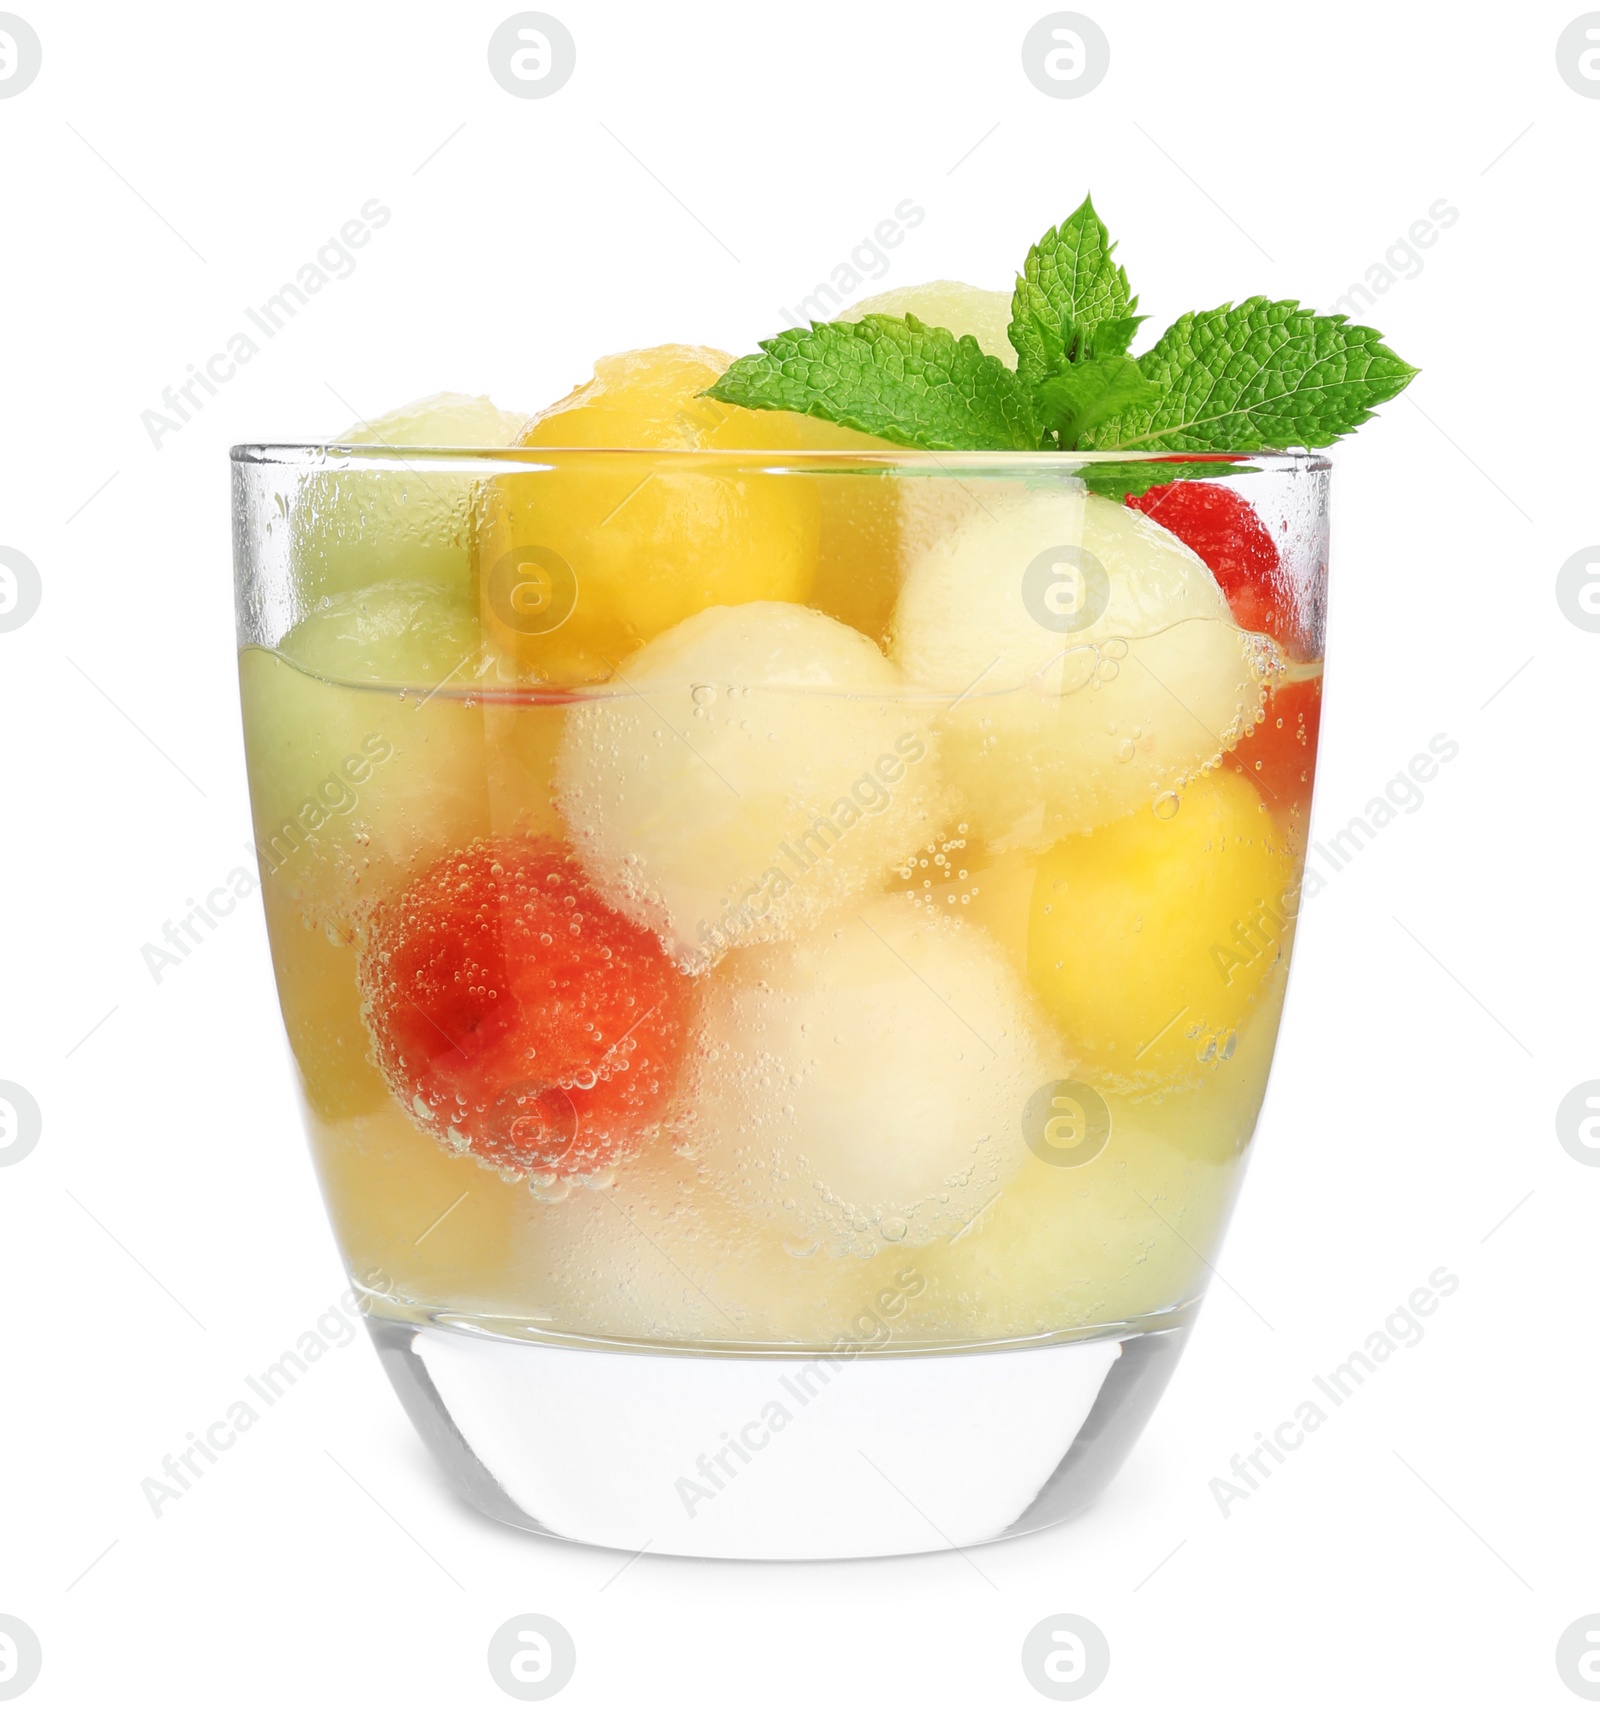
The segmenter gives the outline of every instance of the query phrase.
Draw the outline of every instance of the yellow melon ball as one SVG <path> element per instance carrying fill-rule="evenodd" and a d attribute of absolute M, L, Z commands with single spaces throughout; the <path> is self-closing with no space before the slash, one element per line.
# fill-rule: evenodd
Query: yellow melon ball
<path fill-rule="evenodd" d="M 762 600 L 805 601 L 815 580 L 819 530 L 816 488 L 810 480 L 758 471 L 695 468 L 692 460 L 660 461 L 641 454 L 793 447 L 793 420 L 780 414 L 745 411 L 699 397 L 732 361 L 725 353 L 697 347 L 665 346 L 599 359 L 593 379 L 531 420 L 517 444 L 526 447 L 639 450 L 640 457 L 557 458 L 553 468 L 519 470 L 485 484 L 476 530 L 477 591 L 491 645 L 518 671 L 550 683 L 577 684 L 605 681 L 620 660 L 661 632 L 704 608 Z"/>
<path fill-rule="evenodd" d="M 815 489 L 819 512 L 820 533 L 816 579 L 807 604 L 865 634 L 885 648 L 902 579 L 906 483 L 893 469 L 875 469 L 873 459 L 830 461 L 802 479 Z M 894 456 L 904 450 L 874 436 L 816 418 L 783 412 L 741 413 L 770 419 L 771 433 L 785 437 L 774 443 L 805 452 L 850 453 Z"/>
<path fill-rule="evenodd" d="M 1231 772 L 1205 772 L 1185 786 L 1167 819 L 1143 808 L 1088 835 L 1068 836 L 1040 858 L 1030 913 L 1028 974 L 1073 1048 L 1094 1066 L 1127 1084 L 1193 1080 L 1234 1055 L 1239 1035 L 1270 975 L 1286 957 L 1295 904 L 1293 858 L 1254 787 Z"/>

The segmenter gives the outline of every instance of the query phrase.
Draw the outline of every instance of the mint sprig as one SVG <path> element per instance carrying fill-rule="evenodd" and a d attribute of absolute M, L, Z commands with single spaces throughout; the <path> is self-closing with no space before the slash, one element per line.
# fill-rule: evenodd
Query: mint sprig
<path fill-rule="evenodd" d="M 868 316 L 856 323 L 814 323 L 761 342 L 759 353 L 737 360 L 707 394 L 728 404 L 812 414 L 905 446 L 933 450 L 1232 452 L 1327 445 L 1371 418 L 1374 407 L 1396 396 L 1417 372 L 1384 346 L 1376 330 L 1264 296 L 1182 316 L 1137 360 L 1127 353 L 1143 318 L 1107 231 L 1088 200 L 1031 248 L 1016 282 L 1008 336 L 1018 356 L 1016 371 L 981 351 L 974 339 L 906 317 Z M 1125 470 L 1108 478 L 1118 491 L 1143 481 Z"/>
<path fill-rule="evenodd" d="M 734 362 L 707 395 L 728 404 L 809 414 L 907 446 L 942 451 L 992 449 L 1035 450 L 1042 439 L 1027 389 L 1002 361 L 983 352 L 973 337 L 926 325 L 913 316 L 899 318 L 868 314 L 858 322 L 813 323 L 809 329 L 793 329 L 761 343 L 761 353 Z"/>
<path fill-rule="evenodd" d="M 1106 345 L 1102 354 L 1124 353 L 1140 318 L 1132 319 L 1137 306 L 1124 269 L 1111 260 L 1115 246 L 1087 196 L 1079 209 L 1030 248 L 1014 290 L 1008 336 L 1018 355 L 1017 375 L 1030 390 L 1049 374 L 1059 352 L 1052 352 L 1052 329 L 1068 328 L 1091 337 L 1098 324 L 1109 322 L 1128 325 L 1128 337 L 1118 346 Z"/>
<path fill-rule="evenodd" d="M 1085 448 L 1192 451 L 1326 445 L 1371 418 L 1373 406 L 1396 396 L 1417 372 L 1384 346 L 1375 330 L 1350 323 L 1344 315 L 1321 316 L 1290 300 L 1274 302 L 1258 296 L 1239 304 L 1182 316 L 1139 361 L 1140 372 L 1152 384 L 1148 396 L 1115 413 L 1102 412 L 1077 444 Z"/>

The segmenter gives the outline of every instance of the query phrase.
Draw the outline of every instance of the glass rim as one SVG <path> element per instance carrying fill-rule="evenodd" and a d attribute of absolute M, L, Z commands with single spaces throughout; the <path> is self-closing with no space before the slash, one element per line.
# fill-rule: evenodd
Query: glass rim
<path fill-rule="evenodd" d="M 949 476 L 958 470 L 975 474 L 1064 475 L 1085 467 L 1219 465 L 1218 476 L 1279 471 L 1319 472 L 1333 468 L 1327 450 L 1195 451 L 1017 451 L 994 449 L 943 451 L 891 447 L 882 449 L 546 447 L 463 448 L 335 443 L 249 443 L 234 444 L 229 455 L 234 466 L 279 466 L 303 472 L 407 469 L 473 475 L 494 475 L 555 469 L 568 462 L 599 461 L 692 470 L 751 470 L 773 474 L 817 472 L 902 472 Z"/>

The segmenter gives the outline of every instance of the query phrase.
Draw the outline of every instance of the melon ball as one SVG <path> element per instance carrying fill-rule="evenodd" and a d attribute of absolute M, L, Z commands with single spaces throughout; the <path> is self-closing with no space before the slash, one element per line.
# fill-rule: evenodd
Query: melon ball
<path fill-rule="evenodd" d="M 850 628 L 802 606 L 761 602 L 710 609 L 684 621 L 627 660 L 613 685 L 570 707 L 556 760 L 557 799 L 587 870 L 611 904 L 654 932 L 687 970 L 705 969 L 731 947 L 786 939 L 886 880 L 906 855 L 933 835 L 941 798 L 926 708 L 903 698 L 899 673 L 875 646 Z"/>
<path fill-rule="evenodd" d="M 251 647 L 240 656 L 241 697 L 258 855 L 281 896 L 335 927 L 409 870 L 488 831 L 482 710 L 457 693 L 472 685 L 482 647 L 474 609 L 428 584 L 389 583 L 335 598 L 291 629 L 275 652 Z"/>
<path fill-rule="evenodd" d="M 914 286 L 895 288 L 856 303 L 838 319 L 854 322 L 871 313 L 898 318 L 912 315 L 927 325 L 945 328 L 959 336 L 971 334 L 982 350 L 1015 369 L 1018 356 L 1008 337 L 1012 299 L 1009 292 L 991 291 L 954 281 L 942 280 Z"/>
<path fill-rule="evenodd" d="M 1117 1092 L 1087 1068 L 1078 1075 L 1103 1091 L 1110 1131 L 1101 1151 L 1082 1165 L 1061 1166 L 1030 1152 L 1003 1191 L 956 1242 L 927 1247 L 915 1259 L 929 1286 L 910 1306 L 908 1335 L 957 1325 L 971 1338 L 1018 1338 L 1131 1321 L 1195 1300 L 1214 1282 L 1205 1258 L 1216 1258 L 1263 1098 L 1284 984 L 1280 967 L 1231 1060 L 1195 1088 Z"/>
<path fill-rule="evenodd" d="M 319 470 L 304 478 L 292 511 L 292 550 L 297 583 L 308 602 L 379 582 L 399 579 L 432 583 L 466 596 L 471 590 L 470 534 L 476 478 L 399 459 L 376 470 Z M 526 414 L 501 410 L 487 398 L 447 392 L 433 395 L 346 430 L 332 444 L 343 446 L 407 448 L 501 448 L 514 444 Z"/>
<path fill-rule="evenodd" d="M 871 458 L 831 460 L 791 479 L 812 486 L 818 506 L 819 532 L 816 575 L 806 604 L 862 632 L 881 646 L 887 647 L 892 616 L 898 597 L 905 558 L 903 543 L 907 484 L 895 468 L 875 468 Z M 812 416 L 775 412 L 766 414 L 784 436 L 783 444 L 803 452 L 856 453 L 897 457 L 904 450 L 880 438 Z"/>
<path fill-rule="evenodd" d="M 837 1256 L 791 1244 L 773 1223 L 722 1199 L 701 1164 L 669 1149 L 648 1149 L 619 1164 L 610 1184 L 572 1187 L 557 1201 L 527 1195 L 523 1236 L 508 1267 L 493 1258 L 476 1272 L 491 1292 L 565 1332 L 610 1338 L 686 1341 L 701 1345 L 760 1342 L 827 1350 L 844 1341 L 877 1349 L 900 1335 L 925 1284 L 901 1246 L 887 1246 L 874 1256 Z"/>
<path fill-rule="evenodd" d="M 506 665 L 549 683 L 578 684 L 604 681 L 628 654 L 685 618 L 711 606 L 766 600 L 803 601 L 815 579 L 819 531 L 817 494 L 810 479 L 765 472 L 758 465 L 731 470 L 695 460 L 573 453 L 541 469 L 518 470 L 487 483 L 477 523 L 478 589 L 487 635 Z M 530 421 L 517 444 L 530 448 L 629 449 L 666 454 L 795 446 L 794 419 L 789 414 L 748 411 L 699 397 L 732 361 L 725 353 L 689 346 L 665 346 L 599 359 L 592 379 Z"/>
<path fill-rule="evenodd" d="M 424 397 L 373 419 L 352 425 L 332 444 L 465 449 L 494 449 L 513 445 L 528 419 L 528 413 L 500 409 L 490 398 L 446 391 Z"/>
<path fill-rule="evenodd" d="M 406 687 L 430 690 L 451 675 L 472 679 L 481 657 L 481 631 L 469 598 L 425 583 L 394 581 L 348 593 L 305 614 L 280 640 L 276 651 L 293 665 L 329 683 Z"/>
<path fill-rule="evenodd" d="M 1163 798 L 1231 746 L 1260 713 L 1276 660 L 1271 643 L 1240 632 L 1210 571 L 1176 536 L 1069 478 L 1040 487 L 986 485 L 981 506 L 926 543 L 907 572 L 894 622 L 894 654 L 911 685 L 945 693 L 949 704 L 940 722 L 946 773 L 981 837 L 994 849 L 1038 848 L 1067 833 L 1086 831 Z"/>
<path fill-rule="evenodd" d="M 709 980 L 691 1056 L 692 1149 L 730 1201 L 770 1218 L 796 1244 L 869 1254 L 884 1243 L 919 1245 L 958 1234 L 1004 1186 L 1026 1153 L 1022 1115 L 1040 1086 L 1068 1072 L 1046 1020 L 1007 960 L 982 929 L 933 917 L 903 899 L 887 899 L 782 945 L 736 952 Z"/>
<path fill-rule="evenodd" d="M 1184 786 L 1166 819 L 1141 809 L 1088 835 L 1068 836 L 1039 859 L 1030 910 L 1028 969 L 1035 990 L 1075 1048 L 1123 1086 L 1153 1083 L 1191 1084 L 1230 1059 L 1271 975 L 1286 960 L 1297 898 L 1293 854 L 1255 787 L 1235 772 L 1211 770 Z"/>

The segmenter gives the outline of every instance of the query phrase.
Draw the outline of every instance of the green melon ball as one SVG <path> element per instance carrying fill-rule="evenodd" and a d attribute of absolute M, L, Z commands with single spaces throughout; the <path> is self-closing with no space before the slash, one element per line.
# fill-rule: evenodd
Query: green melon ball
<path fill-rule="evenodd" d="M 278 891 L 288 890 L 305 912 L 333 926 L 346 923 L 412 869 L 488 831 L 487 777 L 481 705 L 461 696 L 474 682 L 482 651 L 477 618 L 468 602 L 423 583 L 389 583 L 335 598 L 289 632 L 276 652 L 252 647 L 240 655 L 241 692 L 256 838 L 263 872 Z"/>
<path fill-rule="evenodd" d="M 423 582 L 469 594 L 473 583 L 470 560 L 471 518 L 479 479 L 422 466 L 402 456 L 381 469 L 317 471 L 305 478 L 295 498 L 291 524 L 296 581 L 309 605 L 344 592 L 391 580 Z M 526 419 L 524 414 L 500 410 L 487 398 L 442 392 L 350 428 L 330 444 L 341 446 L 404 448 L 502 448 L 514 444 Z"/>

